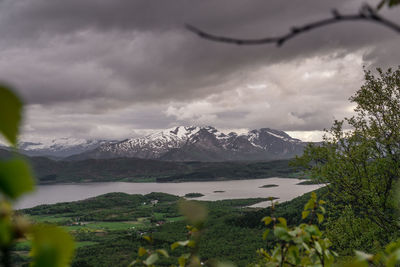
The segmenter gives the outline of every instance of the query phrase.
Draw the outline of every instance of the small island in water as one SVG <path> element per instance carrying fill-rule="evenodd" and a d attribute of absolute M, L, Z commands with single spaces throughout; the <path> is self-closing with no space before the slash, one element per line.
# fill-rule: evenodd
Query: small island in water
<path fill-rule="evenodd" d="M 184 195 L 184 197 L 191 198 L 196 198 L 204 196 L 203 194 L 199 193 L 188 193 Z"/>
<path fill-rule="evenodd" d="M 268 184 L 266 185 L 261 186 L 258 188 L 265 188 L 278 187 L 278 185 L 274 184 Z"/>

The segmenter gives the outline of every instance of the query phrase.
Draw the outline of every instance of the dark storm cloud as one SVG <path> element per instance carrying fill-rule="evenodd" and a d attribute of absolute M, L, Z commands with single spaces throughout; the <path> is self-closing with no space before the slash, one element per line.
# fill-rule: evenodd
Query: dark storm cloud
<path fill-rule="evenodd" d="M 159 128 L 179 122 L 196 124 L 196 120 L 209 124 L 219 123 L 223 127 L 229 128 L 269 126 L 297 130 L 325 128 L 335 112 L 341 115 L 348 113 L 348 97 L 360 83 L 360 69 L 363 64 L 374 66 L 388 66 L 400 63 L 399 46 L 399 37 L 394 33 L 377 25 L 357 22 L 331 26 L 301 35 L 279 48 L 272 46 L 240 47 L 212 42 L 201 39 L 184 29 L 183 24 L 189 23 L 216 34 L 240 37 L 252 37 L 273 36 L 285 33 L 290 27 L 330 16 L 331 8 L 336 8 L 344 13 L 353 13 L 358 11 L 362 1 L 354 0 L 323 1 L 317 0 L 268 1 L 216 0 L 201 1 L 133 0 L 2 0 L 0 6 L 0 78 L 16 85 L 29 104 L 41 104 L 43 110 L 57 108 L 53 116 L 74 113 L 93 114 L 88 119 L 94 124 L 107 124 L 106 120 L 93 117 L 98 114 L 115 121 L 120 109 L 130 110 L 133 117 L 149 118 L 125 127 Z M 269 83 L 274 90 L 265 95 L 243 89 L 255 81 L 260 84 Z M 321 69 L 312 65 L 335 61 L 332 73 L 315 74 Z M 355 70 L 359 75 L 346 80 L 348 84 L 334 84 L 338 79 Z M 150 117 L 151 111 L 134 108 L 145 103 L 159 106 Z M 352 53 L 363 60 L 353 65 L 344 59 Z M 265 101 L 273 111 L 264 120 L 256 112 L 265 112 Z M 398 21 L 398 10 L 384 11 L 386 16 Z M 223 102 L 230 95 L 235 95 L 239 101 L 235 104 Z M 313 69 L 308 78 L 300 78 L 308 69 Z M 235 114 L 240 114 L 240 126 L 236 125 Z M 326 87 L 321 79 L 326 79 L 333 84 Z M 308 105 L 290 98 L 303 99 Z M 286 77 L 291 77 L 292 83 L 285 82 Z M 242 110 L 241 103 L 247 103 L 246 109 Z M 68 112 L 73 103 L 78 106 Z M 208 104 L 219 109 L 206 108 Z M 335 92 L 330 94 L 324 86 Z M 276 66 L 263 71 L 259 71 L 270 66 Z M 297 68 L 301 68 L 304 73 L 298 73 Z M 130 123 L 122 120 L 120 125 Z M 306 63 L 311 58 L 314 63 Z"/>
<path fill-rule="evenodd" d="M 281 1 L 242 1 L 238 0 L 224 1 L 192 1 L 180 0 L 174 1 L 156 0 L 152 1 L 144 0 L 129 1 L 125 0 L 88 0 L 84 1 L 76 0 L 65 1 L 61 0 L 23 0 L 19 1 L 5 0 L 1 3 L 2 10 L 8 11 L 2 17 L 3 21 L 19 22 L 9 25 L 14 31 L 8 33 L 11 35 L 39 33 L 47 32 L 68 33 L 87 27 L 92 27 L 103 31 L 116 29 L 123 30 L 159 31 L 179 27 L 188 22 L 210 27 L 215 30 L 228 29 L 235 25 L 235 29 L 244 28 L 254 23 L 268 19 L 272 21 L 279 19 L 283 16 L 293 18 L 302 18 L 306 14 L 314 14 L 310 11 L 320 10 L 324 12 L 328 8 L 344 4 L 344 0 L 328 3 L 324 1 L 316 1 L 306 4 L 298 0 L 283 5 Z M 266 23 L 263 27 L 275 29 L 278 25 L 272 27 Z"/>
<path fill-rule="evenodd" d="M 25 54 L 23 59 L 15 63 L 14 67 L 16 74 L 4 72 L 9 77 L 16 76 L 24 89 L 29 100 L 33 102 L 72 101 L 94 97 L 109 98 L 111 90 L 116 90 L 115 97 L 122 100 L 137 101 L 153 101 L 202 97 L 216 90 L 215 86 L 223 83 L 242 72 L 246 72 L 261 65 L 301 57 L 331 49 L 344 48 L 350 50 L 359 48 L 360 44 L 367 45 L 386 36 L 378 33 L 378 37 L 371 38 L 371 25 L 357 27 L 359 36 L 354 38 L 353 30 L 339 26 L 330 31 L 322 30 L 317 38 L 301 37 L 279 50 L 273 47 L 250 47 L 240 48 L 201 40 L 183 29 L 183 23 L 188 22 L 221 34 L 234 34 L 240 36 L 258 36 L 265 33 L 272 34 L 286 31 L 290 26 L 328 15 L 332 6 L 348 10 L 348 1 L 337 1 L 329 3 L 325 1 L 314 1 L 305 3 L 301 0 L 286 4 L 281 1 L 229 1 L 229 5 L 224 1 L 105 1 L 97 0 L 77 1 L 22 0 L 24 1 L 4 1 L 1 28 L 2 36 L 15 35 L 18 41 L 23 40 L 22 45 L 17 45 Z M 26 79 L 18 79 L 24 74 Z M 114 84 L 113 79 L 119 84 Z"/>

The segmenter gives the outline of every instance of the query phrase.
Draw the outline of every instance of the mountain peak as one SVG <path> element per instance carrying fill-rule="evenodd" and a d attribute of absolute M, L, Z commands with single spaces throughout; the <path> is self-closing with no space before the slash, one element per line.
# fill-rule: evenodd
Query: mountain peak
<path fill-rule="evenodd" d="M 245 134 L 238 134 L 234 132 L 226 134 L 211 126 L 177 126 L 164 130 L 153 133 L 144 137 L 130 139 L 116 143 L 101 145 L 96 149 L 83 154 L 78 158 L 94 158 L 135 157 L 139 158 L 184 161 L 192 160 L 199 161 L 215 161 L 238 160 L 269 160 L 289 158 L 301 153 L 305 145 L 299 140 L 292 138 L 284 132 L 268 128 L 263 128 L 256 130 L 252 130 Z"/>
<path fill-rule="evenodd" d="M 199 127 L 193 126 L 176 126 L 178 127 L 171 128 L 162 132 L 168 132 L 175 135 L 179 138 L 187 138 L 187 137 L 196 133 L 199 131 Z"/>

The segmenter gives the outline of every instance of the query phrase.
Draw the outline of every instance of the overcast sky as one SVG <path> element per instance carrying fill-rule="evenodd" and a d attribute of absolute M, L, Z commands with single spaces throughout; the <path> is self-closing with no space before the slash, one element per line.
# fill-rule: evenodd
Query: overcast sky
<path fill-rule="evenodd" d="M 333 120 L 351 115 L 353 105 L 347 100 L 363 82 L 363 65 L 368 69 L 379 67 L 395 67 L 400 64 L 400 35 L 381 26 L 364 22 L 349 22 L 320 29 L 297 37 L 280 48 L 270 45 L 242 47 L 203 40 L 185 29 L 183 24 L 190 23 L 212 33 L 238 37 L 262 37 L 284 34 L 290 27 L 330 16 L 331 9 L 335 8 L 344 13 L 356 13 L 361 5 L 360 0 L 259 0 L 205 0 L 197 1 L 141 0 L 0 0 L 0 79 L 13 85 L 24 99 L 26 104 L 24 139 L 68 137 L 118 139 L 142 135 L 152 130 L 182 125 L 212 125 L 222 130 L 266 127 L 288 131 L 303 139 L 316 139 L 317 131 L 330 126 Z M 400 7 L 382 13 L 400 24 Z M 374 6 L 378 1 L 370 1 Z"/>

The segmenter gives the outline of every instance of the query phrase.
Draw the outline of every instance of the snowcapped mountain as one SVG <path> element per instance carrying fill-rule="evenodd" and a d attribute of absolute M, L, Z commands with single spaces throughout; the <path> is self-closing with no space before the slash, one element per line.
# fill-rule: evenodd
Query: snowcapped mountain
<path fill-rule="evenodd" d="M 91 158 L 101 158 L 134 157 L 148 159 L 157 159 L 173 161 L 216 161 L 239 160 L 270 160 L 290 158 L 302 153 L 303 149 L 306 144 L 297 139 L 292 138 L 284 132 L 266 128 L 250 131 L 245 134 L 238 134 L 233 132 L 226 134 L 219 131 L 215 128 L 210 126 L 203 127 L 191 126 L 179 126 L 139 138 L 129 139 L 119 142 L 102 144 L 93 150 L 69 157 L 70 160 L 77 160 Z"/>
<path fill-rule="evenodd" d="M 31 156 L 45 156 L 58 158 L 62 158 L 92 150 L 102 145 L 110 143 L 110 141 L 102 140 L 90 140 L 74 138 L 59 138 L 61 139 L 46 140 L 42 140 L 35 142 L 25 142 L 23 141 L 19 143 L 19 148 L 22 153 Z"/>
<path fill-rule="evenodd" d="M 71 158 L 103 158 L 126 157 L 133 157 L 151 159 L 159 158 L 162 155 L 172 149 L 181 147 L 181 146 L 201 129 L 198 127 L 177 127 L 143 137 L 124 140 L 124 141 L 107 144 L 102 145 L 95 149 Z"/>

